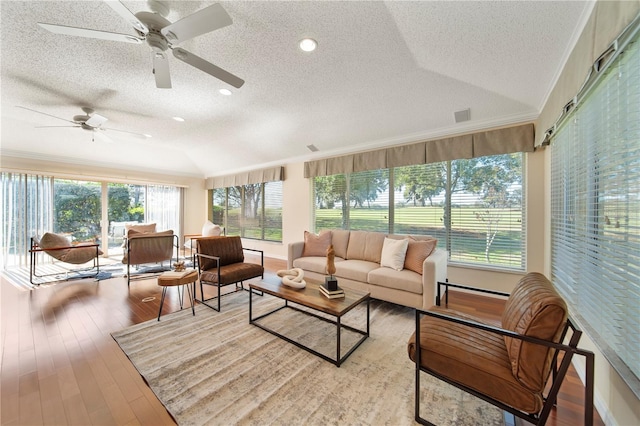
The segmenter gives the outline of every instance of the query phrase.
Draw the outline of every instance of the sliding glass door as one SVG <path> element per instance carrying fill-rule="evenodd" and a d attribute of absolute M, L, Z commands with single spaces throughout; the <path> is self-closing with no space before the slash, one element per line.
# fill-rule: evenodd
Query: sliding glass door
<path fill-rule="evenodd" d="M 125 233 L 125 226 L 128 224 L 143 223 L 145 216 L 145 186 L 141 185 L 114 183 L 107 183 L 107 189 L 108 211 L 107 215 L 108 225 L 108 241 L 107 250 L 110 255 L 118 255 L 123 253 L 123 244 Z"/>

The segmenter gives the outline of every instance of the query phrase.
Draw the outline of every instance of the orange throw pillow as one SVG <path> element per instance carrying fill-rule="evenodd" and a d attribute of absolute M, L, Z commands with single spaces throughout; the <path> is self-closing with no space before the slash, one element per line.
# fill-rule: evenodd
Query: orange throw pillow
<path fill-rule="evenodd" d="M 302 256 L 305 257 L 310 256 L 314 256 L 325 257 L 326 255 L 327 249 L 331 243 L 331 231 L 325 230 L 319 233 L 318 235 L 305 231 L 304 236 L 304 246 Z"/>
<path fill-rule="evenodd" d="M 405 257 L 404 268 L 414 271 L 422 275 L 422 269 L 424 260 L 435 250 L 437 243 L 437 239 L 417 240 L 409 236 L 409 241 Z"/>

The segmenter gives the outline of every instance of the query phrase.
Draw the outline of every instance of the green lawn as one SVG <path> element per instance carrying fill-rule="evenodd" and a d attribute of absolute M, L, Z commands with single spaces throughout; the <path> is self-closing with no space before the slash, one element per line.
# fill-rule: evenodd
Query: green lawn
<path fill-rule="evenodd" d="M 499 230 L 489 252 L 489 264 L 497 266 L 512 267 L 521 267 L 523 254 L 521 232 L 522 228 L 520 210 L 502 209 L 494 209 L 489 212 L 475 207 L 459 207 L 452 209 L 452 247 L 450 248 L 451 260 L 470 263 L 487 264 L 485 254 L 487 222 L 479 219 L 477 213 L 483 214 L 485 218 L 492 218 L 495 222 L 493 228 Z M 446 243 L 443 220 L 444 212 L 443 207 L 425 207 L 395 207 L 394 233 L 403 234 L 431 235 L 439 239 L 438 247 L 445 248 Z M 350 208 L 349 229 L 385 232 L 389 231 L 388 211 L 384 209 L 356 209 Z M 341 209 L 317 209 L 315 213 L 316 221 L 316 230 L 338 228 L 343 228 Z"/>

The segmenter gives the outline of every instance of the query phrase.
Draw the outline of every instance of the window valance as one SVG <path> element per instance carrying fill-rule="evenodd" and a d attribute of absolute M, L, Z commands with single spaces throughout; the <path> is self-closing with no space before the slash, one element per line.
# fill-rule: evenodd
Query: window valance
<path fill-rule="evenodd" d="M 237 174 L 207 178 L 206 183 L 206 188 L 209 189 L 223 188 L 237 186 L 275 181 L 280 181 L 284 180 L 284 166 L 279 166 L 270 168 L 255 170 Z"/>
<path fill-rule="evenodd" d="M 506 154 L 516 152 L 532 152 L 534 148 L 534 124 L 528 124 L 442 139 L 428 141 L 348 155 L 305 162 L 304 169 L 305 178 L 405 166 L 492 155 Z"/>

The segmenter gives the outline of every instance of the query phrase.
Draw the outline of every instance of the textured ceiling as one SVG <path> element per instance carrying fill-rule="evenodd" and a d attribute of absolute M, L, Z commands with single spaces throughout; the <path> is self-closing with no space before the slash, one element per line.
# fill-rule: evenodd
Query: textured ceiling
<path fill-rule="evenodd" d="M 246 83 L 238 90 L 169 55 L 173 89 L 156 89 L 152 69 L 151 51 L 147 46 L 52 34 L 35 24 L 42 22 L 136 35 L 132 27 L 102 1 L 1 1 L 1 152 L 6 155 L 17 155 L 206 177 L 293 161 L 299 161 L 535 119 L 538 114 L 593 4 L 579 1 L 467 2 L 274 2 L 221 2 L 234 24 L 187 41 L 180 46 L 244 79 Z M 39 128 L 35 126 L 65 126 L 63 121 L 17 107 L 25 107 L 70 120 L 86 105 L 110 120 L 103 126 L 152 135 L 149 139 L 108 131 L 109 141 L 78 128 Z M 171 23 L 216 2 L 207 1 L 168 1 Z M 305 36 L 318 40 L 318 49 L 312 53 L 301 52 L 296 43 Z M 455 124 L 453 111 L 471 109 L 471 121 Z M 132 13 L 149 9 L 147 2 L 122 1 Z M 313 143 L 320 151 L 312 154 L 305 146 Z M 229 88 L 233 96 L 223 96 L 218 89 Z M 172 115 L 186 118 L 182 124 L 171 119 Z"/>

